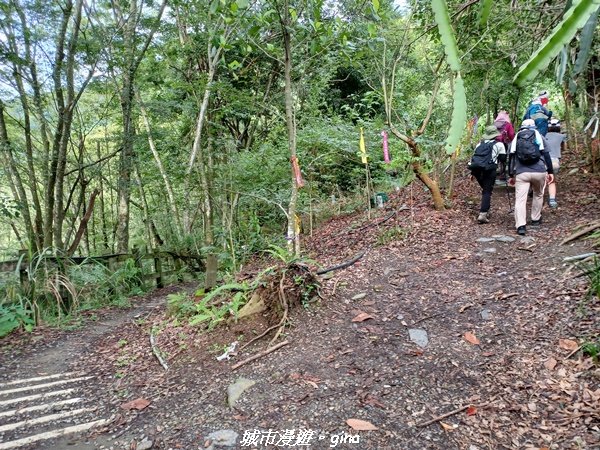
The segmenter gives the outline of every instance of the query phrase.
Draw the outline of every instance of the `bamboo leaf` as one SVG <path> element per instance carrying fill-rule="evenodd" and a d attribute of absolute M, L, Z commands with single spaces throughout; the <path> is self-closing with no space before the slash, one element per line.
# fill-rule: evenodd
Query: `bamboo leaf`
<path fill-rule="evenodd" d="M 534 79 L 542 70 L 546 69 L 552 60 L 559 54 L 563 47 L 571 41 L 579 29 L 583 27 L 591 15 L 597 11 L 600 6 L 600 0 L 580 0 L 577 2 L 573 2 L 573 5 L 565 14 L 562 21 L 557 25 L 548 37 L 544 40 L 533 54 L 527 63 L 521 66 L 513 81 L 518 87 L 522 87 L 526 83 Z"/>
<path fill-rule="evenodd" d="M 589 18 L 582 30 L 580 37 L 579 51 L 577 55 L 573 72 L 573 77 L 577 77 L 581 73 L 582 73 L 589 59 L 590 52 L 598 20 L 600 9 L 597 9 Z"/>
<path fill-rule="evenodd" d="M 432 8 L 435 16 L 435 20 L 440 34 L 441 40 L 444 45 L 445 52 L 448 63 L 452 71 L 456 72 L 460 71 L 460 60 L 454 31 L 451 24 L 446 2 L 445 0 L 431 0 Z"/>
<path fill-rule="evenodd" d="M 467 119 L 467 102 L 465 89 L 463 80 L 459 73 L 454 82 L 454 88 L 453 111 L 451 123 L 448 136 L 446 142 L 446 154 L 453 154 L 460 141 L 464 130 Z"/>
<path fill-rule="evenodd" d="M 487 24 L 493 2 L 493 0 L 482 0 L 481 3 L 479 13 L 479 24 L 481 28 L 485 28 Z"/>

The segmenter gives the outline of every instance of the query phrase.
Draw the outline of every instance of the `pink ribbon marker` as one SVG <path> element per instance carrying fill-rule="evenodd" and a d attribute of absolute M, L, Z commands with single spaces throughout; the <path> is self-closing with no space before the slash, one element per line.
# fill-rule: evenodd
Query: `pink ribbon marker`
<path fill-rule="evenodd" d="M 391 162 L 390 159 L 388 145 L 388 136 L 386 132 L 387 131 L 383 131 L 382 130 L 381 135 L 383 138 L 383 149 L 384 159 L 385 163 L 389 164 Z"/>

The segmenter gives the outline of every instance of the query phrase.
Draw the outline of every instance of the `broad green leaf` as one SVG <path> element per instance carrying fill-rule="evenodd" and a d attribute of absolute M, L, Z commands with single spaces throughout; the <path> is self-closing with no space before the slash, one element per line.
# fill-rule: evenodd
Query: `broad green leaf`
<path fill-rule="evenodd" d="M 600 10 L 598 8 L 589 18 L 582 30 L 580 37 L 579 50 L 573 71 L 573 76 L 575 77 L 581 73 L 582 73 L 589 59 L 590 53 Z"/>
<path fill-rule="evenodd" d="M 453 154 L 460 141 L 464 130 L 467 119 L 467 102 L 464 84 L 462 77 L 458 74 L 455 79 L 454 84 L 453 113 L 450 127 L 446 143 L 446 154 Z"/>
<path fill-rule="evenodd" d="M 380 7 L 380 3 L 379 0 L 372 0 L 372 2 L 373 8 L 375 12 L 378 12 Z"/>
<path fill-rule="evenodd" d="M 236 0 L 236 2 L 237 6 L 241 9 L 244 9 L 248 7 L 249 3 L 249 1 L 247 0 Z"/>
<path fill-rule="evenodd" d="M 209 7 L 210 14 L 214 14 L 213 15 L 217 12 L 219 5 L 219 0 L 213 0 L 210 4 L 210 9 Z"/>
<path fill-rule="evenodd" d="M 573 5 L 565 14 L 562 21 L 556 26 L 548 37 L 544 40 L 533 54 L 527 63 L 521 66 L 513 81 L 518 87 L 522 87 L 528 82 L 532 81 L 542 70 L 546 69 L 551 62 L 560 52 L 565 45 L 569 44 L 579 29 L 583 27 L 591 15 L 597 11 L 600 6 L 600 0 L 580 0 L 577 2 L 573 2 Z"/>
<path fill-rule="evenodd" d="M 491 10 L 492 4 L 493 4 L 493 0 L 481 0 L 481 3 L 479 13 L 479 24 L 481 28 L 485 28 L 487 24 Z"/>
<path fill-rule="evenodd" d="M 455 72 L 460 71 L 460 60 L 455 35 L 451 23 L 447 7 L 445 0 L 431 0 L 432 8 L 434 12 L 436 22 L 445 51 L 448 63 L 451 69 Z"/>
<path fill-rule="evenodd" d="M 563 80 L 566 70 L 567 66 L 568 56 L 567 48 L 565 45 L 561 51 L 559 58 L 557 60 L 556 78 L 559 85 L 562 85 Z"/>

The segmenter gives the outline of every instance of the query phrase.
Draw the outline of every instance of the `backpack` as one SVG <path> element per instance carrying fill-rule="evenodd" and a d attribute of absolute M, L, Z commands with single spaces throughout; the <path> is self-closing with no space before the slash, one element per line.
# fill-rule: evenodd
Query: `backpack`
<path fill-rule="evenodd" d="M 477 146 L 469 164 L 469 168 L 472 172 L 489 170 L 496 169 L 497 165 L 493 160 L 493 148 L 497 141 L 491 140 L 493 141 L 481 141 L 479 145 Z"/>
<path fill-rule="evenodd" d="M 501 142 L 507 145 L 510 144 L 510 140 L 508 136 L 508 132 L 506 128 L 507 122 L 501 121 L 495 121 L 494 124 L 499 132 L 502 134 L 495 139 L 499 142 Z"/>
<path fill-rule="evenodd" d="M 530 166 L 538 162 L 541 157 L 541 152 L 536 141 L 536 134 L 534 130 L 530 129 L 526 129 L 519 132 L 517 136 L 516 147 L 516 157 L 523 165 Z"/>
<path fill-rule="evenodd" d="M 540 111 L 542 106 L 538 104 L 533 104 L 529 105 L 523 117 L 523 121 L 524 120 L 532 118 L 531 116 Z"/>

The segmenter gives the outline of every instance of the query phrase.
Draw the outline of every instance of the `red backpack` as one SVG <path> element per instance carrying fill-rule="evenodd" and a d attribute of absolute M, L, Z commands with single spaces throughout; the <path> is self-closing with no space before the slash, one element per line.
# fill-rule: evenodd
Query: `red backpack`
<path fill-rule="evenodd" d="M 495 121 L 494 124 L 499 132 L 500 132 L 500 135 L 496 137 L 496 140 L 505 144 L 508 145 L 510 144 L 510 140 L 508 134 L 508 132 L 506 128 L 507 122 L 503 121 Z"/>

